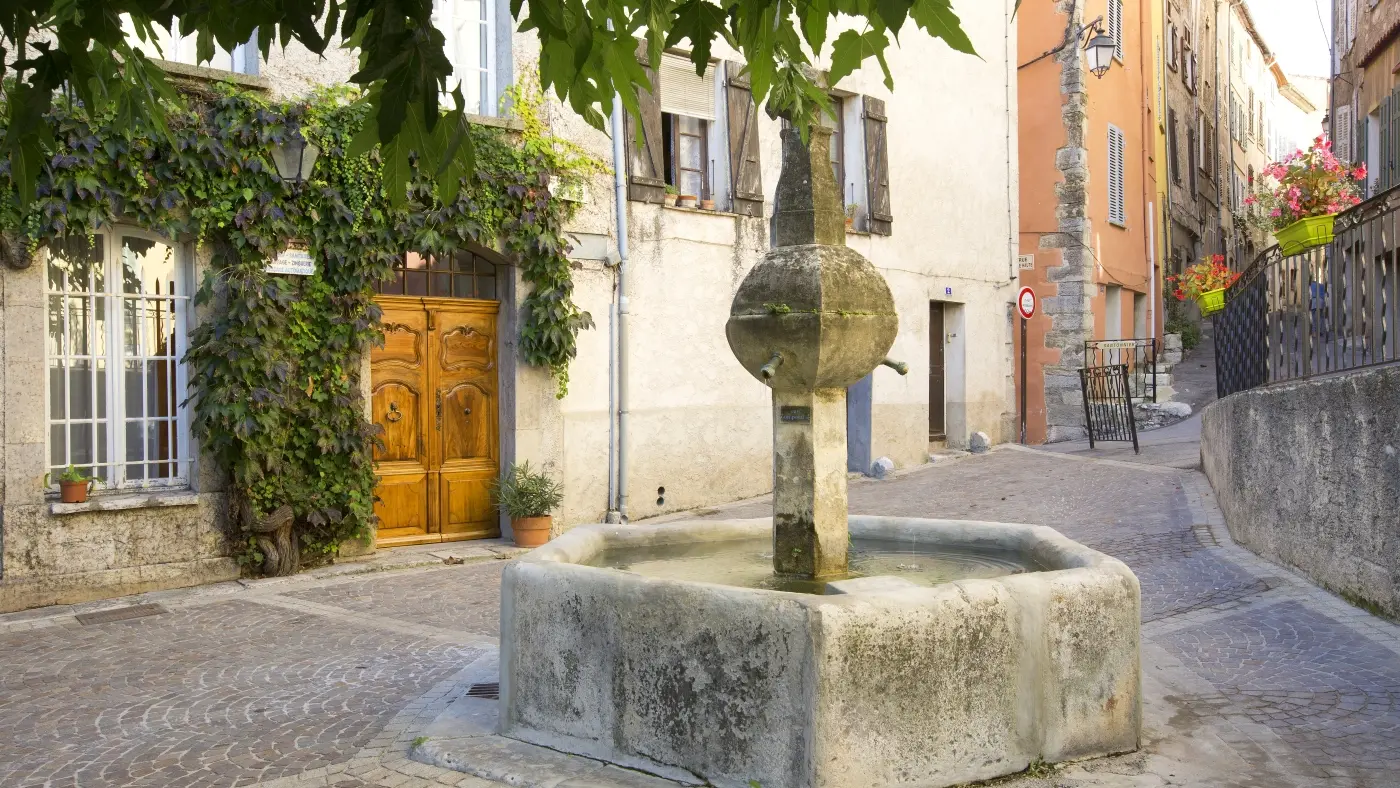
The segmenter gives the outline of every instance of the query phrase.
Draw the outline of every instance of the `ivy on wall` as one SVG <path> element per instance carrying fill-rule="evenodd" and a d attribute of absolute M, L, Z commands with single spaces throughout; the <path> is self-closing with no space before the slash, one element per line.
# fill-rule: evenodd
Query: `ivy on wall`
<path fill-rule="evenodd" d="M 414 177 L 404 206 L 396 209 L 384 191 L 377 152 L 352 158 L 345 154 L 366 113 L 349 89 L 326 89 L 302 100 L 280 102 L 221 83 L 186 90 L 179 105 L 168 109 L 168 138 L 137 117 L 110 114 L 91 118 L 77 102 L 59 100 L 46 118 L 52 136 L 34 202 L 22 210 L 6 162 L 0 161 L 0 231 L 20 242 L 28 256 L 53 239 L 90 233 L 120 221 L 148 228 L 172 239 L 194 241 L 210 263 L 194 302 L 199 313 L 188 353 L 192 429 L 203 450 L 231 475 L 245 527 L 287 503 L 293 506 L 304 559 L 328 558 L 347 539 L 365 536 L 372 521 L 374 477 L 372 453 L 378 429 L 365 419 L 360 376 L 362 355 L 382 337 L 373 288 L 409 250 L 444 255 L 470 242 L 502 248 L 519 266 L 528 291 L 521 310 L 521 360 L 551 370 L 563 397 L 578 330 L 592 323 L 574 303 L 564 228 L 576 206 L 550 191 L 551 176 L 574 180 L 603 170 L 602 163 L 549 132 L 541 118 L 538 90 L 518 88 L 511 93 L 514 114 L 524 122 L 520 133 L 475 124 L 471 129 L 476 171 L 448 206 L 429 177 Z M 299 133 L 323 149 L 310 180 L 298 188 L 281 183 L 272 164 L 271 148 Z M 318 265 L 314 276 L 290 277 L 266 274 L 265 265 L 293 239 L 305 243 Z"/>

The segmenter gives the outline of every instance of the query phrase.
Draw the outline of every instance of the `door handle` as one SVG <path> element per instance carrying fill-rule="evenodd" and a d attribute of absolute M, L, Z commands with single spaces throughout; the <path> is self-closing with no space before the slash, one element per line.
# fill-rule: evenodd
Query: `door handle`
<path fill-rule="evenodd" d="M 440 432 L 442 421 L 442 395 L 440 390 L 436 394 L 436 429 Z"/>

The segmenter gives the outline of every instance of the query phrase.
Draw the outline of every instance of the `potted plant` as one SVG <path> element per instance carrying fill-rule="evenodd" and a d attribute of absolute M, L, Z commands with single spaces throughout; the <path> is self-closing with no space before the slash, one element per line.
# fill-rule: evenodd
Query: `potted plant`
<path fill-rule="evenodd" d="M 1274 232 L 1283 256 L 1292 255 L 1332 241 L 1335 214 L 1360 202 L 1366 171 L 1364 164 L 1353 166 L 1338 159 L 1333 153 L 1331 141 L 1324 135 L 1317 137 L 1307 151 L 1298 150 L 1278 162 L 1271 163 L 1261 171 L 1259 188 L 1244 201 L 1251 210 L 1250 219 L 1257 225 Z"/>
<path fill-rule="evenodd" d="M 83 503 L 87 501 L 90 489 L 96 480 L 92 477 L 88 476 L 71 464 L 58 477 L 60 489 L 60 500 L 64 503 Z M 45 487 L 49 486 L 49 474 L 45 474 Z"/>
<path fill-rule="evenodd" d="M 688 208 L 697 208 L 697 198 L 695 195 L 685 194 L 681 194 L 678 199 L 678 203 L 679 207 Z"/>
<path fill-rule="evenodd" d="M 1174 287 L 1173 294 L 1179 301 L 1192 300 L 1197 301 L 1202 315 L 1207 316 L 1224 309 L 1224 295 L 1226 290 L 1240 278 L 1241 274 L 1233 271 L 1226 265 L 1224 255 L 1207 255 L 1201 262 L 1187 268 L 1178 276 L 1169 276 L 1165 280 Z"/>
<path fill-rule="evenodd" d="M 514 464 L 494 483 L 492 491 L 498 506 L 510 519 L 516 545 L 522 547 L 537 547 L 549 541 L 552 524 L 551 512 L 559 506 L 563 498 L 563 486 L 544 472 L 534 472 L 527 461 L 519 464 Z"/>
<path fill-rule="evenodd" d="M 853 230 L 857 211 L 857 205 L 854 203 L 848 203 L 845 207 L 845 225 L 847 230 L 849 231 Z"/>
<path fill-rule="evenodd" d="M 665 186 L 665 193 L 664 204 L 673 207 L 677 205 L 679 193 L 676 187 L 669 184 Z"/>
<path fill-rule="evenodd" d="M 700 208 L 703 210 L 712 211 L 716 210 L 716 202 L 712 199 L 705 199 L 700 201 Z"/>

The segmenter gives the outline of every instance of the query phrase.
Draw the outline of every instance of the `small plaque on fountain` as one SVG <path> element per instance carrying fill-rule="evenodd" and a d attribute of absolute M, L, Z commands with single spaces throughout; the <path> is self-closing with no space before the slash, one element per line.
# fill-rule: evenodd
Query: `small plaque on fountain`
<path fill-rule="evenodd" d="M 812 411 L 810 407 L 800 406 L 781 406 L 779 416 L 781 422 L 788 423 L 799 423 L 806 424 L 811 422 Z"/>

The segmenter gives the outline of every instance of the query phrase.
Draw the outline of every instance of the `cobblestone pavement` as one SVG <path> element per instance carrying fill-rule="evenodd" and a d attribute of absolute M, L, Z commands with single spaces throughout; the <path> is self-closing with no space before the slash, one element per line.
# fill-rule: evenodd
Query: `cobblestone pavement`
<path fill-rule="evenodd" d="M 499 577 L 505 561 L 249 584 L 228 584 L 91 605 L 0 616 L 0 786 L 257 786 L 261 788 L 462 785 L 471 788 L 498 788 L 501 784 L 411 761 L 407 755 L 420 735 L 476 681 L 495 674 Z M 1202 475 L 1176 466 L 1179 450 L 1126 462 L 1098 452 L 1055 453 L 1009 447 L 878 481 L 851 485 L 852 512 L 1041 523 L 1126 561 L 1140 577 L 1143 599 L 1145 730 L 1142 752 L 1061 767 L 1048 777 L 1004 780 L 1006 788 L 1121 788 L 1171 785 L 1198 788 L 1400 788 L 1400 628 L 1358 610 L 1231 543 Z M 124 622 L 79 625 L 73 613 L 135 602 L 157 602 L 168 612 Z M 566 788 L 641 784 L 635 776 L 619 782 L 560 778 L 511 783 Z M 763 501 L 721 507 L 706 517 L 766 516 L 770 507 Z"/>

